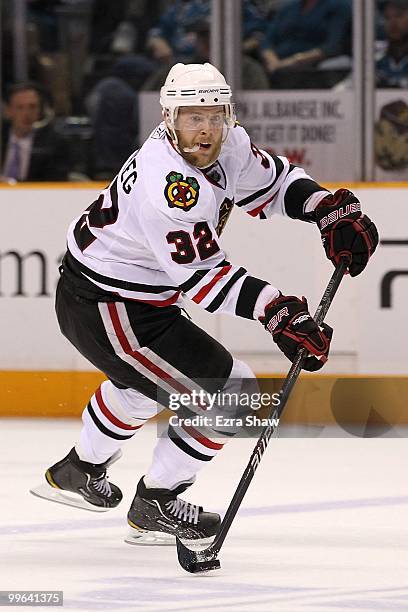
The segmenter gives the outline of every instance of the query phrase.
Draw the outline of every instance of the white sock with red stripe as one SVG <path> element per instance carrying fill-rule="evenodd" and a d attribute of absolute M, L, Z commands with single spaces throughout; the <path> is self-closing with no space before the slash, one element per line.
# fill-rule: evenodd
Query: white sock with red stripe
<path fill-rule="evenodd" d="M 218 452 L 230 438 L 231 434 L 223 435 L 207 427 L 193 427 L 184 423 L 170 425 L 166 433 L 158 441 L 154 450 L 152 463 L 146 475 L 147 482 L 157 482 L 161 488 L 173 489 L 183 482 L 192 481 L 201 468 L 205 466 Z M 234 358 L 230 378 L 223 389 L 224 393 L 241 393 L 243 381 L 252 381 L 257 389 L 255 376 L 247 364 Z"/>
<path fill-rule="evenodd" d="M 75 448 L 81 460 L 98 464 L 104 462 L 123 446 L 124 442 L 132 438 L 136 431 L 150 418 L 155 415 L 161 410 L 156 403 L 137 391 L 130 389 L 118 389 L 109 381 L 104 381 L 92 397 L 82 416 L 83 426 L 78 443 Z"/>

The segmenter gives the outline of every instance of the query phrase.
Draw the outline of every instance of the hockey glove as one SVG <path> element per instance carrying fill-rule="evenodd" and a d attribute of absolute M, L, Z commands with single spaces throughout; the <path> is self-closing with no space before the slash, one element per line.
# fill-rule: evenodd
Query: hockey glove
<path fill-rule="evenodd" d="M 315 371 L 321 368 L 327 360 L 333 331 L 328 325 L 324 324 L 319 328 L 309 313 L 306 297 L 301 299 L 294 296 L 286 296 L 282 295 L 265 307 L 265 317 L 260 319 L 266 330 L 271 333 L 274 341 L 289 360 L 293 362 L 299 347 L 304 347 L 311 355 L 306 358 L 303 367 L 306 371 Z"/>
<path fill-rule="evenodd" d="M 346 189 L 340 189 L 333 194 L 330 194 L 319 203 L 314 212 L 316 221 L 321 233 L 323 245 L 327 256 L 336 267 L 344 257 L 349 263 L 348 268 L 351 277 L 356 276 L 362 272 L 378 243 L 378 233 L 375 224 L 365 215 L 361 213 L 361 204 L 354 194 Z"/>

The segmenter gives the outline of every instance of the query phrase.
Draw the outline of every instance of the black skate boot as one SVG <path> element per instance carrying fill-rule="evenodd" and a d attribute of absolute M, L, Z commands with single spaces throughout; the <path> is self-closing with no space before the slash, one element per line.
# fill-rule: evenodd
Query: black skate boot
<path fill-rule="evenodd" d="M 33 494 L 50 500 L 69 505 L 95 511 L 105 511 L 117 506 L 123 497 L 119 487 L 108 482 L 106 475 L 106 468 L 120 457 L 121 452 L 116 453 L 108 460 L 101 464 L 94 464 L 80 460 L 74 447 L 66 457 L 48 469 L 45 475 L 48 485 L 44 485 L 31 490 Z M 75 496 L 67 494 L 66 492 L 75 493 Z"/>
<path fill-rule="evenodd" d="M 136 493 L 128 513 L 128 522 L 130 529 L 125 541 L 131 544 L 175 544 L 175 535 L 182 539 L 195 540 L 197 544 L 205 544 L 210 542 L 215 534 L 220 523 L 220 516 L 216 513 L 204 512 L 202 507 L 187 502 L 178 498 L 178 495 L 185 491 L 192 483 L 183 483 L 173 490 L 156 488 L 146 488 L 142 477 L 138 484 Z"/>

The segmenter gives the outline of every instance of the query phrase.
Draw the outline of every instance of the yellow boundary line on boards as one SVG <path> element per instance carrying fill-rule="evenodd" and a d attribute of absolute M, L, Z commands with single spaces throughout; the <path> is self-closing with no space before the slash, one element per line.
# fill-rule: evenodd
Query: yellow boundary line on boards
<path fill-rule="evenodd" d="M 17 417 L 75 417 L 79 416 L 95 390 L 106 377 L 101 372 L 59 371 L 0 371 L 0 416 Z"/>
<path fill-rule="evenodd" d="M 294 389 L 284 417 L 285 423 L 335 423 L 331 406 L 334 382 L 340 379 L 348 379 L 337 388 L 337 396 L 343 401 L 341 412 L 348 420 L 365 423 L 368 415 L 374 410 L 380 423 L 408 424 L 408 415 L 405 408 L 406 397 L 408 396 L 408 376 L 350 375 L 316 374 L 303 376 Z M 36 417 L 59 418 L 79 417 L 94 391 L 106 377 L 102 373 L 90 371 L 0 371 L 0 417 Z M 283 379 L 286 374 L 264 373 L 257 378 Z M 280 383 L 276 382 L 267 387 L 269 393 L 276 393 L 279 389 Z M 356 379 L 366 380 L 368 384 L 354 385 Z"/>
<path fill-rule="evenodd" d="M 89 181 L 87 182 L 69 182 L 65 183 L 57 182 L 31 182 L 12 184 L 8 184 L 4 183 L 0 184 L 0 189 L 24 190 L 59 189 L 63 190 L 70 189 L 96 189 L 100 190 L 106 188 L 110 181 L 103 182 Z M 323 185 L 329 189 L 337 189 L 341 187 L 356 188 L 408 188 L 408 182 L 398 181 L 400 182 L 351 182 L 345 181 L 343 182 L 337 182 L 323 183 Z"/>

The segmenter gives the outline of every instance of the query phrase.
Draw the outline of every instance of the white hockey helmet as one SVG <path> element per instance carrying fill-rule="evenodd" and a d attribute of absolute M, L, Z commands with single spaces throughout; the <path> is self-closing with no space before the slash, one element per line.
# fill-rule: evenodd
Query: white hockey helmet
<path fill-rule="evenodd" d="M 232 92 L 224 77 L 215 66 L 209 63 L 199 64 L 189 64 L 177 63 L 170 70 L 160 93 L 160 101 L 166 126 L 167 132 L 176 147 L 178 142 L 175 124 L 179 107 L 192 106 L 223 106 L 225 113 L 225 140 L 227 129 L 235 125 L 235 114 L 233 105 L 231 101 Z"/>

